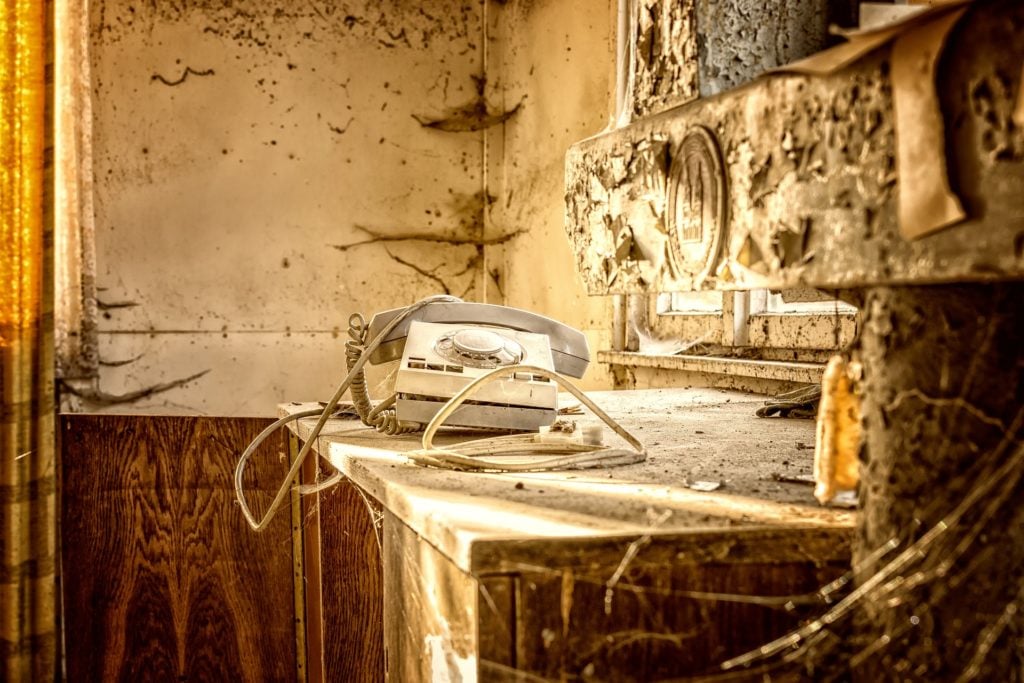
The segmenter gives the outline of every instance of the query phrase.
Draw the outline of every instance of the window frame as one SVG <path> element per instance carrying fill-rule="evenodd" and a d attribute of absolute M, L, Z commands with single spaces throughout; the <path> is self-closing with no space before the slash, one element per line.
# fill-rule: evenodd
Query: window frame
<path fill-rule="evenodd" d="M 672 310 L 665 305 L 671 294 L 659 293 L 630 299 L 626 306 L 638 306 L 637 298 L 645 300 L 645 312 L 630 311 L 629 317 L 635 327 L 651 338 L 661 340 L 674 339 L 684 343 L 697 342 L 704 345 L 735 349 L 770 351 L 775 350 L 801 352 L 810 360 L 817 361 L 823 352 L 836 352 L 848 346 L 856 337 L 857 309 L 833 296 L 823 294 L 817 299 L 822 305 L 817 307 L 793 306 L 791 310 L 772 310 L 768 304 L 769 290 L 760 289 L 745 291 L 722 291 L 722 305 L 720 311 L 686 310 Z M 642 339 L 636 339 L 629 350 L 640 352 Z"/>

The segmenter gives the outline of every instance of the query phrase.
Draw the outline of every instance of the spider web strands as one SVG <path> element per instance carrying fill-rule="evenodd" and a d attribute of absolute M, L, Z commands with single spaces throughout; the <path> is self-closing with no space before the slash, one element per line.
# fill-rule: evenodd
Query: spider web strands
<path fill-rule="evenodd" d="M 1013 599 L 1007 603 L 998 619 L 994 623 L 984 630 L 980 636 L 975 652 L 967 666 L 957 679 L 955 683 L 964 683 L 975 679 L 981 672 L 981 666 L 986 656 L 1002 635 L 1007 626 L 1019 610 L 1020 604 L 1024 599 L 1024 585 Z"/>
<path fill-rule="evenodd" d="M 649 587 L 621 580 L 626 571 L 620 573 L 614 590 L 641 594 L 673 596 L 702 601 L 743 603 L 790 611 L 798 605 L 829 604 L 846 588 L 864 577 L 862 585 L 812 623 L 762 647 L 725 662 L 720 673 L 685 679 L 689 682 L 747 680 L 753 675 L 789 675 L 803 662 L 805 667 L 811 655 L 827 648 L 840 649 L 844 639 L 832 627 L 846 617 L 858 603 L 867 598 L 882 601 L 889 595 L 891 605 L 905 601 L 912 591 L 940 579 L 947 579 L 949 589 L 966 580 L 987 560 L 983 552 L 968 556 L 988 524 L 1008 503 L 1024 477 L 1024 447 L 1016 436 L 1024 421 L 1024 410 L 1020 411 L 998 446 L 966 473 L 965 478 L 976 483 L 954 508 L 945 514 L 917 540 L 877 571 L 872 569 L 901 546 L 901 540 L 894 537 L 876 549 L 845 574 L 813 593 L 784 596 L 762 596 Z M 961 676 L 965 682 L 977 676 L 984 659 L 1018 613 L 1024 595 L 1020 595 L 1005 606 L 1002 618 L 978 637 L 974 656 Z M 914 618 L 871 640 L 865 647 L 851 653 L 845 662 L 854 668 L 899 643 L 922 622 Z M 564 573 L 564 569 L 517 563 L 517 569 L 554 574 Z M 921 517 L 936 518 L 949 506 L 940 500 L 925 509 Z M 609 579 L 574 573 L 573 581 L 607 586 Z M 816 680 L 841 679 L 842 672 L 815 670 Z M 642 546 L 627 555 L 630 563 L 642 552 Z M 910 571 L 916 563 L 924 562 L 918 570 Z"/>
<path fill-rule="evenodd" d="M 614 584 L 614 590 L 641 595 L 652 595 L 684 598 L 698 601 L 749 604 L 790 611 L 801 605 L 820 605 L 829 603 L 822 595 L 823 589 L 812 593 L 791 595 L 767 596 L 719 592 L 685 590 L 644 586 L 620 580 Z M 560 575 L 570 570 L 516 562 L 509 567 L 518 571 L 550 575 Z M 572 572 L 575 583 L 598 585 L 607 587 L 609 579 Z"/>
<path fill-rule="evenodd" d="M 906 576 L 897 576 L 881 588 L 878 597 L 882 597 L 886 594 L 898 592 L 904 595 L 917 588 L 938 579 L 945 578 L 958 561 L 969 551 L 988 524 L 1004 506 L 1015 488 L 1017 480 L 1009 478 L 991 499 L 968 530 L 952 548 L 936 554 L 943 558 L 936 566 L 927 570 L 922 570 Z M 977 566 L 979 558 L 975 558 L 962 573 L 950 578 L 950 583 L 953 588 L 967 578 Z M 888 606 L 894 606 L 903 600 L 902 596 L 890 599 Z"/>
<path fill-rule="evenodd" d="M 887 564 L 869 577 L 862 584 L 818 619 L 752 651 L 725 661 L 721 666 L 726 671 L 775 656 L 799 644 L 847 616 L 856 605 L 869 596 L 877 598 L 901 588 L 900 573 L 919 561 L 930 559 L 942 554 L 937 551 L 950 530 L 957 528 L 965 516 L 985 499 L 990 499 L 980 516 L 968 530 L 967 534 L 951 549 L 957 556 L 944 555 L 936 569 L 915 574 L 916 586 L 928 580 L 945 576 L 956 559 L 966 553 L 986 523 L 1010 497 L 1024 474 L 1024 448 L 1019 445 L 1015 436 L 1021 426 L 1024 410 L 1020 410 L 1001 442 L 985 461 L 984 468 L 992 470 L 975 478 L 976 484 L 953 510 Z M 1012 445 L 1018 446 L 1003 463 L 991 469 L 993 463 L 997 463 Z"/>
<path fill-rule="evenodd" d="M 653 595 L 684 598 L 697 601 L 748 604 L 783 610 L 790 612 L 800 606 L 831 604 L 835 600 L 834 595 L 853 582 L 855 578 L 865 573 L 869 567 L 900 545 L 897 539 L 892 539 L 860 562 L 851 570 L 816 591 L 809 593 L 781 595 L 755 595 L 735 593 L 687 590 L 646 586 L 621 580 L 621 572 L 618 579 L 613 575 L 612 580 L 580 573 L 573 573 L 574 581 L 580 583 L 607 586 L 615 579 L 613 586 L 614 590 L 641 595 Z M 515 570 L 540 574 L 559 575 L 569 570 L 518 562 L 511 565 Z M 630 549 L 634 544 L 642 547 L 654 539 L 647 534 L 631 544 Z M 631 562 L 639 552 L 630 553 L 628 548 L 623 559 Z"/>
<path fill-rule="evenodd" d="M 869 645 L 851 657 L 850 662 L 851 668 L 856 668 L 869 659 L 881 652 L 895 640 L 903 635 L 910 628 L 909 621 L 907 625 L 901 626 L 896 636 L 889 634 L 883 634 L 876 639 Z"/>
<path fill-rule="evenodd" d="M 604 610 L 606 615 L 611 615 L 615 588 L 629 565 L 643 547 L 651 543 L 652 538 L 649 533 L 630 543 L 624 555 L 612 576 L 607 582 L 604 600 Z M 654 521 L 653 526 L 657 527 L 662 525 L 672 514 L 672 510 L 667 510 Z"/>

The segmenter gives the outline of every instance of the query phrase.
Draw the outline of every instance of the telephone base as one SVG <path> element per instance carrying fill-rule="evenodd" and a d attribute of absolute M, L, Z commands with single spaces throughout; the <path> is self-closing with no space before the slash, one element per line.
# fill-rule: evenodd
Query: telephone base
<path fill-rule="evenodd" d="M 540 427 L 552 424 L 557 416 L 557 411 L 553 409 L 475 404 L 467 402 L 458 407 L 446 421 L 444 425 L 477 428 L 498 429 L 516 431 L 537 431 Z M 428 424 L 448 399 L 431 400 L 420 398 L 408 398 L 400 394 L 397 399 L 396 414 L 400 421 Z"/>

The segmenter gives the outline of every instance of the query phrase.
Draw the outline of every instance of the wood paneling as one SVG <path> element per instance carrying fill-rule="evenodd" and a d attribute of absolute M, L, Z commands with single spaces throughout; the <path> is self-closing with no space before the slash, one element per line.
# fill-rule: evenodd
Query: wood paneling
<path fill-rule="evenodd" d="M 816 565 L 811 562 L 741 563 L 717 562 L 698 564 L 677 561 L 660 565 L 637 563 L 629 565 L 609 597 L 607 582 L 614 564 L 600 570 L 580 573 L 572 569 L 519 575 L 516 668 L 539 678 L 559 680 L 582 678 L 596 680 L 635 681 L 714 675 L 722 661 L 757 647 L 799 626 L 806 613 L 786 611 L 785 598 L 810 593 L 842 573 L 844 565 Z M 755 604 L 771 596 L 782 596 L 777 604 Z"/>
<path fill-rule="evenodd" d="M 500 575 L 479 578 L 478 583 L 477 612 L 479 616 L 478 631 L 479 664 L 481 677 L 504 675 L 514 670 L 516 635 L 515 615 L 516 583 L 515 577 Z"/>
<path fill-rule="evenodd" d="M 384 679 L 383 591 L 383 575 L 381 555 L 370 513 L 355 487 L 346 480 L 319 494 L 319 547 L 324 680 L 351 683 L 376 683 Z M 307 523 L 307 545 L 311 526 Z"/>
<path fill-rule="evenodd" d="M 296 677 L 295 611 L 293 601 L 291 526 L 287 507 L 263 534 L 251 533 L 234 502 L 232 476 L 241 449 L 270 421 L 264 419 L 87 415 L 64 415 L 61 419 L 63 473 L 62 530 L 67 672 L 70 681 L 159 680 L 295 681 Z M 252 462 L 245 482 L 256 510 L 264 509 L 288 467 L 287 445 L 284 433 L 267 441 Z"/>

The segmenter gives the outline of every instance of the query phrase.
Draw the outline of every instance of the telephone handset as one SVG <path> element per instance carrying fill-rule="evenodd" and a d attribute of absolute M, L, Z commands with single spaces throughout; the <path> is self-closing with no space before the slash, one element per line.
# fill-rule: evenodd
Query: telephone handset
<path fill-rule="evenodd" d="M 384 338 L 369 360 L 371 365 L 401 359 L 412 321 L 502 328 L 539 334 L 547 336 L 555 372 L 581 379 L 589 363 L 589 351 L 586 339 L 582 332 L 550 318 L 524 310 L 492 304 L 464 302 L 439 302 L 423 308 L 404 320 Z M 373 339 L 385 326 L 406 308 L 398 308 L 377 313 L 369 322 L 368 337 Z"/>
<path fill-rule="evenodd" d="M 497 368 L 516 365 L 530 365 L 571 377 L 582 377 L 590 360 L 585 335 L 569 326 L 531 312 L 496 305 L 447 301 L 428 305 L 407 316 L 382 337 L 368 359 L 373 365 L 401 359 L 396 377 L 393 403 L 373 417 L 385 431 L 398 432 L 421 428 L 433 418 L 444 404 L 473 380 Z M 547 378 L 531 372 L 515 372 L 482 388 L 450 415 L 447 425 L 529 431 L 554 422 L 557 411 L 557 387 Z M 375 340 L 406 308 L 383 311 L 374 316 L 363 336 Z"/>

